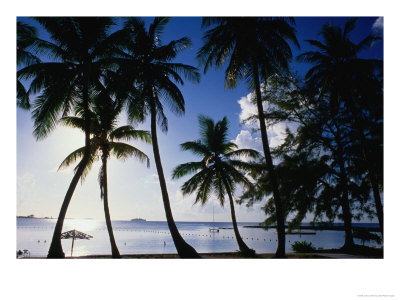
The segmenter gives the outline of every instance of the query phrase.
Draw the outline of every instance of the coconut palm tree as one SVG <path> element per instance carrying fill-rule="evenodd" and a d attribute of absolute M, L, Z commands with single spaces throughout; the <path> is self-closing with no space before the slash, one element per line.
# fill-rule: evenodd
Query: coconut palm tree
<path fill-rule="evenodd" d="M 90 128 L 89 109 L 89 94 L 99 88 L 107 70 L 112 67 L 111 54 L 119 34 L 109 34 L 109 30 L 114 23 L 112 18 L 106 17 L 41 17 L 35 18 L 48 33 L 50 37 L 48 40 L 36 39 L 34 46 L 35 53 L 47 56 L 45 61 L 31 64 L 18 71 L 16 76 L 20 80 L 27 80 L 32 79 L 29 89 L 30 94 L 40 93 L 34 101 L 32 115 L 34 122 L 34 136 L 38 139 L 43 139 L 54 129 L 61 115 L 66 116 L 78 102 L 82 100 L 83 116 L 85 123 L 85 151 L 65 196 L 56 224 L 48 254 L 48 258 L 65 258 L 61 243 L 61 235 L 63 224 L 69 204 L 76 186 L 90 159 Z"/>
<path fill-rule="evenodd" d="M 186 37 L 172 41 L 165 45 L 162 44 L 161 36 L 170 19 L 162 17 L 156 17 L 147 30 L 143 21 L 136 18 L 129 18 L 124 27 L 126 31 L 130 32 L 132 39 L 126 43 L 120 54 L 119 65 L 119 71 L 125 83 L 129 83 L 130 95 L 126 98 L 129 116 L 139 116 L 143 119 L 150 114 L 152 145 L 162 196 L 167 221 L 175 246 L 180 257 L 187 258 L 199 258 L 198 253 L 188 244 L 184 240 L 180 234 L 173 218 L 158 144 L 157 133 L 157 122 L 165 133 L 168 128 L 163 106 L 165 102 L 175 114 L 182 115 L 185 110 L 184 98 L 176 83 L 184 84 L 181 74 L 187 79 L 195 82 L 199 82 L 199 74 L 196 68 L 185 64 L 172 62 L 179 52 L 191 45 L 190 39 Z"/>
<path fill-rule="evenodd" d="M 307 62 L 313 65 L 306 74 L 306 82 L 321 97 L 328 94 L 333 106 L 338 107 L 342 102 L 348 107 L 354 120 L 353 124 L 361 147 L 361 156 L 365 163 L 374 199 L 381 231 L 383 235 L 383 209 L 380 196 L 379 181 L 383 170 L 377 170 L 373 167 L 376 160 L 371 153 L 372 147 L 365 136 L 367 119 L 370 123 L 373 116 L 372 107 L 378 105 L 382 106 L 383 95 L 382 81 L 378 79 L 382 74 L 382 61 L 377 59 L 359 59 L 360 52 L 374 44 L 380 37 L 369 35 L 358 43 L 351 42 L 350 34 L 356 25 L 357 18 L 351 18 L 346 23 L 343 28 L 329 24 L 323 26 L 320 33 L 322 40 L 306 40 L 317 50 L 306 52 L 298 56 L 298 60 Z M 378 120 L 371 121 L 378 123 L 384 119 L 381 114 Z M 362 112 L 366 110 L 370 110 L 367 117 Z M 383 145 L 383 131 L 380 138 Z"/>
<path fill-rule="evenodd" d="M 250 189 L 252 188 L 252 184 L 246 177 L 243 171 L 251 170 L 251 164 L 236 158 L 245 157 L 257 158 L 260 154 L 256 151 L 251 149 L 238 149 L 237 145 L 229 141 L 227 136 L 228 130 L 228 121 L 226 117 L 216 123 L 210 118 L 203 116 L 199 116 L 200 132 L 201 137 L 200 140 L 188 142 L 181 144 L 181 149 L 185 151 L 189 151 L 201 158 L 200 161 L 185 163 L 178 166 L 173 170 L 172 177 L 178 179 L 184 176 L 195 173 L 195 175 L 183 184 L 181 188 L 183 195 L 197 194 L 194 203 L 200 203 L 203 205 L 208 201 L 212 192 L 216 194 L 222 207 L 225 201 L 225 196 L 228 195 L 234 232 L 241 253 L 245 256 L 251 257 L 255 255 L 255 251 L 251 249 L 245 244 L 240 235 L 238 228 L 235 214 L 233 194 L 237 183 Z"/>
<path fill-rule="evenodd" d="M 114 237 L 109 209 L 107 175 L 107 162 L 111 154 L 118 159 L 124 159 L 133 156 L 141 162 L 147 162 L 147 168 L 150 162 L 146 154 L 133 146 L 119 141 L 124 140 L 128 141 L 133 140 L 140 140 L 147 143 L 151 143 L 151 138 L 148 131 L 136 130 L 129 125 L 117 127 L 117 118 L 121 111 L 122 107 L 121 103 L 116 101 L 112 101 L 104 91 L 97 98 L 90 117 L 91 123 L 91 137 L 90 141 L 91 147 L 90 157 L 82 176 L 82 181 L 91 169 L 93 162 L 100 159 L 102 164 L 100 168 L 98 177 L 101 191 L 101 197 L 104 203 L 104 210 L 107 228 L 110 240 L 113 259 L 121 257 Z M 78 110 L 78 116 L 68 116 L 64 117 L 60 120 L 64 125 L 80 129 L 85 133 L 85 120 L 82 116 L 82 110 Z M 60 165 L 59 170 L 68 167 L 83 157 L 85 151 L 85 147 L 81 147 L 68 155 Z"/>
<path fill-rule="evenodd" d="M 221 17 L 217 18 L 203 18 L 202 27 L 216 26 L 207 31 L 203 38 L 204 44 L 198 53 L 198 58 L 204 66 L 204 73 L 211 66 L 222 67 L 227 60 L 229 60 L 225 73 L 225 87 L 234 88 L 239 80 L 245 79 L 249 87 L 255 94 L 263 148 L 268 170 L 270 174 L 277 219 L 278 243 L 276 257 L 285 257 L 285 228 L 283 210 L 269 145 L 263 110 L 260 86 L 260 80 L 265 80 L 270 75 L 288 70 L 288 61 L 293 57 L 288 41 L 292 42 L 298 46 L 294 28 L 288 22 L 294 23 L 294 19 L 257 17 Z"/>

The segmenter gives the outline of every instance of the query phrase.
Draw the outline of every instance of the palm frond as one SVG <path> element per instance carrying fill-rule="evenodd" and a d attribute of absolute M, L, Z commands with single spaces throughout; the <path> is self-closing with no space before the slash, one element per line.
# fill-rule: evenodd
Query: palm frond
<path fill-rule="evenodd" d="M 203 180 L 197 190 L 197 193 L 194 204 L 198 203 L 199 202 L 202 204 L 200 205 L 205 205 L 207 202 L 211 193 L 212 189 L 213 176 L 209 173 L 207 177 L 207 175 L 203 176 Z"/>
<path fill-rule="evenodd" d="M 153 40 L 159 36 L 165 30 L 165 26 L 170 22 L 171 18 L 167 17 L 155 17 L 153 23 L 150 24 L 149 31 L 149 35 L 151 38 Z"/>
<path fill-rule="evenodd" d="M 122 126 L 117 128 L 110 133 L 109 138 L 112 140 L 127 140 L 125 141 L 134 140 L 140 140 L 146 143 L 151 144 L 151 135 L 149 131 L 139 130 L 135 130 L 132 126 L 128 125 L 124 126 Z"/>
<path fill-rule="evenodd" d="M 204 169 L 202 170 L 193 176 L 182 185 L 181 190 L 183 195 L 189 195 L 196 191 L 200 186 L 206 176 L 208 176 L 208 169 Z"/>
<path fill-rule="evenodd" d="M 68 167 L 75 163 L 76 163 L 76 161 L 83 158 L 85 151 L 85 147 L 82 147 L 74 151 L 66 157 L 60 165 L 58 169 L 58 171 L 59 171 Z M 90 154 L 81 178 L 82 182 L 86 177 L 87 175 L 90 171 L 94 161 L 96 161 L 98 158 L 96 154 L 98 147 L 94 145 L 92 145 Z M 76 172 L 78 168 L 80 163 L 82 163 L 82 159 L 81 161 L 74 169 L 75 173 Z"/>
<path fill-rule="evenodd" d="M 143 163 L 146 162 L 149 169 L 150 165 L 150 160 L 147 155 L 135 147 L 132 146 L 128 144 L 117 142 L 110 142 L 109 146 L 110 146 L 111 153 L 118 159 L 125 159 L 131 156 L 135 157 L 138 160 Z"/>
<path fill-rule="evenodd" d="M 260 153 L 257 151 L 253 149 L 238 149 L 225 154 L 227 158 L 239 158 L 243 157 L 245 158 L 249 157 L 253 159 L 257 159 L 261 157 Z"/>
<path fill-rule="evenodd" d="M 212 155 L 209 149 L 206 145 L 202 144 L 201 141 L 189 141 L 191 142 L 186 142 L 181 144 L 180 147 L 182 151 L 189 151 L 198 156 L 203 157 L 207 157 Z"/>
<path fill-rule="evenodd" d="M 177 167 L 173 169 L 172 174 L 172 179 L 178 179 L 184 176 L 192 174 L 203 168 L 204 168 L 204 162 L 202 161 L 200 162 L 191 162 L 178 165 Z"/>
<path fill-rule="evenodd" d="M 63 117 L 58 121 L 61 123 L 66 126 L 79 129 L 84 132 L 85 132 L 85 121 L 84 119 L 80 117 L 66 116 L 67 117 Z"/>
<path fill-rule="evenodd" d="M 31 106 L 30 102 L 29 95 L 24 86 L 20 80 L 17 80 L 17 106 L 23 109 L 29 110 Z"/>

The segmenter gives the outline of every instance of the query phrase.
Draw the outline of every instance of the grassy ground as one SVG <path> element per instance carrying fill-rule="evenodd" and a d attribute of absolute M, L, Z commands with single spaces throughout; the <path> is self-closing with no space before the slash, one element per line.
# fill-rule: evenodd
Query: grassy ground
<path fill-rule="evenodd" d="M 321 253 L 341 253 L 353 255 L 362 256 L 366 258 L 383 258 L 383 248 L 374 248 L 358 245 L 354 245 L 354 247 L 349 249 L 342 249 L 344 248 L 336 249 L 332 249 L 316 250 L 315 252 L 316 254 Z"/>

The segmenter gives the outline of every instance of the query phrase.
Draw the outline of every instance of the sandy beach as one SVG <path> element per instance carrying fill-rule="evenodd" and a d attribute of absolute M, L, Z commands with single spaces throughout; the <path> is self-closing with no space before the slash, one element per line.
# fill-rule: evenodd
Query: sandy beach
<path fill-rule="evenodd" d="M 313 258 L 330 259 L 345 258 L 349 259 L 372 258 L 383 258 L 383 249 L 376 249 L 364 247 L 367 248 L 364 252 L 356 253 L 345 253 L 338 249 L 321 250 L 314 253 L 287 253 L 287 259 L 308 259 Z M 127 254 L 122 256 L 123 259 L 178 259 L 180 258 L 178 254 Z M 201 258 L 210 259 L 254 259 L 241 256 L 236 252 L 221 252 L 219 253 L 200 253 Z M 76 256 L 72 257 L 66 256 L 67 259 L 111 259 L 112 255 L 84 255 L 82 256 Z M 255 259 L 263 259 L 274 258 L 274 253 L 260 253 L 256 255 Z M 25 259 L 32 259 L 39 258 L 43 259 L 45 257 L 19 257 Z"/>

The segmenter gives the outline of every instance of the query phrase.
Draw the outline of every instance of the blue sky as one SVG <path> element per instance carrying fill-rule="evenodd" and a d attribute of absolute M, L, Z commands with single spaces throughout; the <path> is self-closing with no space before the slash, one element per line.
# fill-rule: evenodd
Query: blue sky
<path fill-rule="evenodd" d="M 166 110 L 169 122 L 169 131 L 167 136 L 159 131 L 160 151 L 168 186 L 168 190 L 175 221 L 212 221 L 212 206 L 214 205 L 216 221 L 230 221 L 229 205 L 221 209 L 212 197 L 206 206 L 193 205 L 193 196 L 182 198 L 179 188 L 186 178 L 178 181 L 171 181 L 171 171 L 176 165 L 197 159 L 190 154 L 179 151 L 179 143 L 199 138 L 197 116 L 203 114 L 219 120 L 226 115 L 230 122 L 230 138 L 238 143 L 240 147 L 253 147 L 261 150 L 257 135 L 250 132 L 250 128 L 240 124 L 240 119 L 255 108 L 251 106 L 248 96 L 250 92 L 244 83 L 239 83 L 235 90 L 224 90 L 224 70 L 209 69 L 208 74 L 203 74 L 199 84 L 186 83 L 181 89 L 186 101 L 186 114 L 179 118 Z M 56 172 L 61 161 L 74 150 L 84 145 L 84 134 L 78 131 L 59 126 L 46 140 L 36 141 L 32 135 L 32 124 L 29 112 L 17 109 L 17 215 L 35 214 L 37 216 L 51 216 L 56 217 L 73 174 L 72 169 Z M 110 211 L 112 219 L 117 220 L 141 217 L 150 220 L 165 220 L 160 190 L 154 165 L 151 146 L 140 143 L 134 143 L 151 158 L 150 170 L 132 159 L 121 162 L 112 158 L 108 166 Z M 104 219 L 104 215 L 97 178 L 99 163 L 97 162 L 83 184 L 78 184 L 66 217 Z M 178 17 L 172 19 L 162 36 L 163 43 L 186 36 L 191 37 L 193 44 L 192 48 L 184 51 L 177 57 L 176 61 L 192 65 L 198 66 L 195 56 L 197 51 L 202 45 L 201 38 L 203 32 L 200 27 L 201 17 Z M 296 18 L 297 37 L 300 43 L 301 49 L 292 48 L 294 56 L 311 49 L 303 40 L 310 39 L 318 39 L 318 33 L 322 25 L 329 22 L 342 26 L 348 18 L 309 18 Z M 360 18 L 351 38 L 357 42 L 372 32 L 382 32 L 381 20 L 376 17 Z M 264 202 L 252 207 L 236 206 L 237 217 L 238 221 L 263 221 L 266 217 L 260 209 Z M 384 53 L 381 41 L 361 54 L 367 58 L 382 58 Z M 276 146 L 283 137 L 284 124 L 270 128 L 271 145 Z M 304 74 L 309 66 L 293 62 L 292 68 L 300 74 Z M 147 122 L 137 128 L 150 130 Z M 121 125 L 127 124 L 123 115 L 120 121 Z M 146 18 L 146 22 L 151 22 L 153 18 Z"/>

